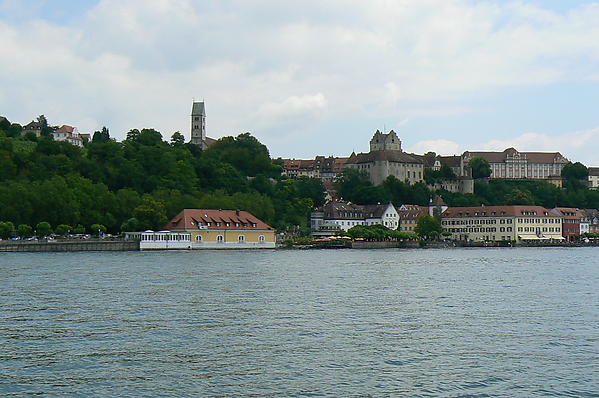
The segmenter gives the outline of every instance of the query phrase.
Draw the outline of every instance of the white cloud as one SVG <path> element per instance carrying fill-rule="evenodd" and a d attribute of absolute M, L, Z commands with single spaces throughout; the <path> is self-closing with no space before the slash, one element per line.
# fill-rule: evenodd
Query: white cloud
<path fill-rule="evenodd" d="M 131 1 L 104 0 L 71 25 L 60 26 L 35 19 L 19 24 L 0 19 L 0 82 L 0 109 L 12 120 L 26 122 L 44 112 L 51 122 L 77 124 L 83 132 L 109 125 L 112 134 L 120 139 L 132 127 L 155 127 L 168 136 L 176 129 L 188 135 L 188 117 L 192 98 L 207 100 L 208 134 L 215 137 L 251 130 L 276 153 L 284 145 L 285 131 L 299 131 L 293 143 L 304 151 L 313 144 L 313 132 L 335 120 L 360 119 L 410 120 L 475 112 L 477 105 L 464 100 L 472 96 L 485 96 L 495 88 L 541 85 L 563 82 L 596 80 L 599 75 L 599 4 L 589 4 L 561 14 L 520 2 L 472 2 L 464 0 L 383 1 L 352 3 L 338 0 L 297 2 L 166 0 Z M 451 154 L 462 147 L 449 139 L 423 141 L 412 146 Z M 582 152 L 585 147 L 544 137 L 522 138 L 522 144 L 561 145 Z M 336 143 L 347 138 L 347 125 L 326 133 L 337 135 Z M 16 7 L 14 1 L 0 3 Z"/>
<path fill-rule="evenodd" d="M 512 138 L 473 142 L 458 142 L 444 139 L 419 141 L 407 148 L 408 152 L 421 154 L 431 151 L 441 155 L 448 155 L 461 154 L 465 151 L 503 151 L 508 148 L 512 147 L 519 151 L 528 152 L 559 152 L 574 162 L 579 161 L 590 166 L 599 165 L 596 146 L 599 141 L 599 127 L 592 129 L 584 130 L 555 135 L 528 132 Z"/>
<path fill-rule="evenodd" d="M 459 155 L 464 151 L 462 146 L 458 143 L 450 140 L 438 139 L 440 140 L 431 140 L 421 141 L 411 146 L 406 150 L 409 152 L 419 154 L 423 154 L 429 152 L 434 152 L 439 155 Z"/>
<path fill-rule="evenodd" d="M 503 150 L 510 147 L 513 147 L 520 151 L 533 151 L 560 152 L 573 161 L 580 161 L 589 165 L 595 165 L 599 164 L 596 146 L 599 141 L 599 126 L 598 128 L 566 133 L 554 136 L 540 133 L 525 133 L 511 139 L 499 140 L 490 140 L 479 145 L 478 148 L 484 150 Z"/>

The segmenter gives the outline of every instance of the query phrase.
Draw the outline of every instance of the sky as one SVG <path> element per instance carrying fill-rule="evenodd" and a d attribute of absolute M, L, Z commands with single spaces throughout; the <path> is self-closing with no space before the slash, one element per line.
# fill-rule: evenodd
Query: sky
<path fill-rule="evenodd" d="M 433 151 L 443 155 L 461 154 L 464 150 L 503 150 L 511 146 L 521 151 L 560 151 L 567 159 L 598 167 L 599 161 L 599 1 L 550 0 L 508 1 L 442 0 L 286 0 L 0 0 L 0 114 L 23 125 L 43 113 L 51 124 L 76 126 L 83 133 L 109 127 L 111 136 L 121 141 L 132 128 L 156 128 L 167 140 L 177 130 L 189 139 L 191 102 L 205 100 L 207 135 L 216 138 L 250 132 L 269 148 L 272 157 L 312 158 L 316 155 L 348 156 L 352 151 L 364 153 L 375 130 L 396 131 L 406 151 L 418 153 Z"/>

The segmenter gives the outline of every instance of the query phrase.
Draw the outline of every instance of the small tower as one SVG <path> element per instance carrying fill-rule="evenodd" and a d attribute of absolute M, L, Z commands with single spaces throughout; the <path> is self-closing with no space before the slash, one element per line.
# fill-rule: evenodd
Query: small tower
<path fill-rule="evenodd" d="M 191 116 L 191 143 L 200 146 L 201 149 L 206 149 L 206 142 L 205 113 L 205 106 L 203 101 L 201 102 L 193 102 Z"/>
<path fill-rule="evenodd" d="M 401 142 L 394 131 L 392 129 L 387 135 L 377 130 L 374 135 L 370 142 L 370 151 L 401 151 Z"/>

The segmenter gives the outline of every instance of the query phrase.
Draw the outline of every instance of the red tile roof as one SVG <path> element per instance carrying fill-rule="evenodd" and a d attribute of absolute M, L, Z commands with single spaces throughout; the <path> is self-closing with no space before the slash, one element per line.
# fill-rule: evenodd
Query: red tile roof
<path fill-rule="evenodd" d="M 442 214 L 442 218 L 448 218 L 489 217 L 496 217 L 500 216 L 521 217 L 527 216 L 542 217 L 559 217 L 560 215 L 553 211 L 540 206 L 527 206 L 516 205 L 512 206 L 488 206 L 466 207 L 450 207 Z"/>
<path fill-rule="evenodd" d="M 164 226 L 164 230 L 186 230 L 197 229 L 200 227 L 219 230 L 272 230 L 274 229 L 247 211 L 225 210 L 201 209 L 184 209 L 176 216 Z M 219 227 L 217 223 L 221 224 Z"/>
<path fill-rule="evenodd" d="M 74 130 L 74 127 L 72 126 L 67 125 L 63 125 L 58 129 L 55 131 L 58 133 L 62 133 L 73 134 Z"/>

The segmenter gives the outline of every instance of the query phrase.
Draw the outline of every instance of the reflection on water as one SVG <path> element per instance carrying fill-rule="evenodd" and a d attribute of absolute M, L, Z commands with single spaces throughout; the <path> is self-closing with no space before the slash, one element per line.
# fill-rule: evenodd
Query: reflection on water
<path fill-rule="evenodd" d="M 0 396 L 38 395 L 271 397 L 290 396 L 372 397 L 405 396 L 445 397 L 450 396 L 599 396 L 599 248 L 520 249 L 393 250 L 375 251 L 272 251 L 125 253 L 20 253 L 0 255 Z"/>

